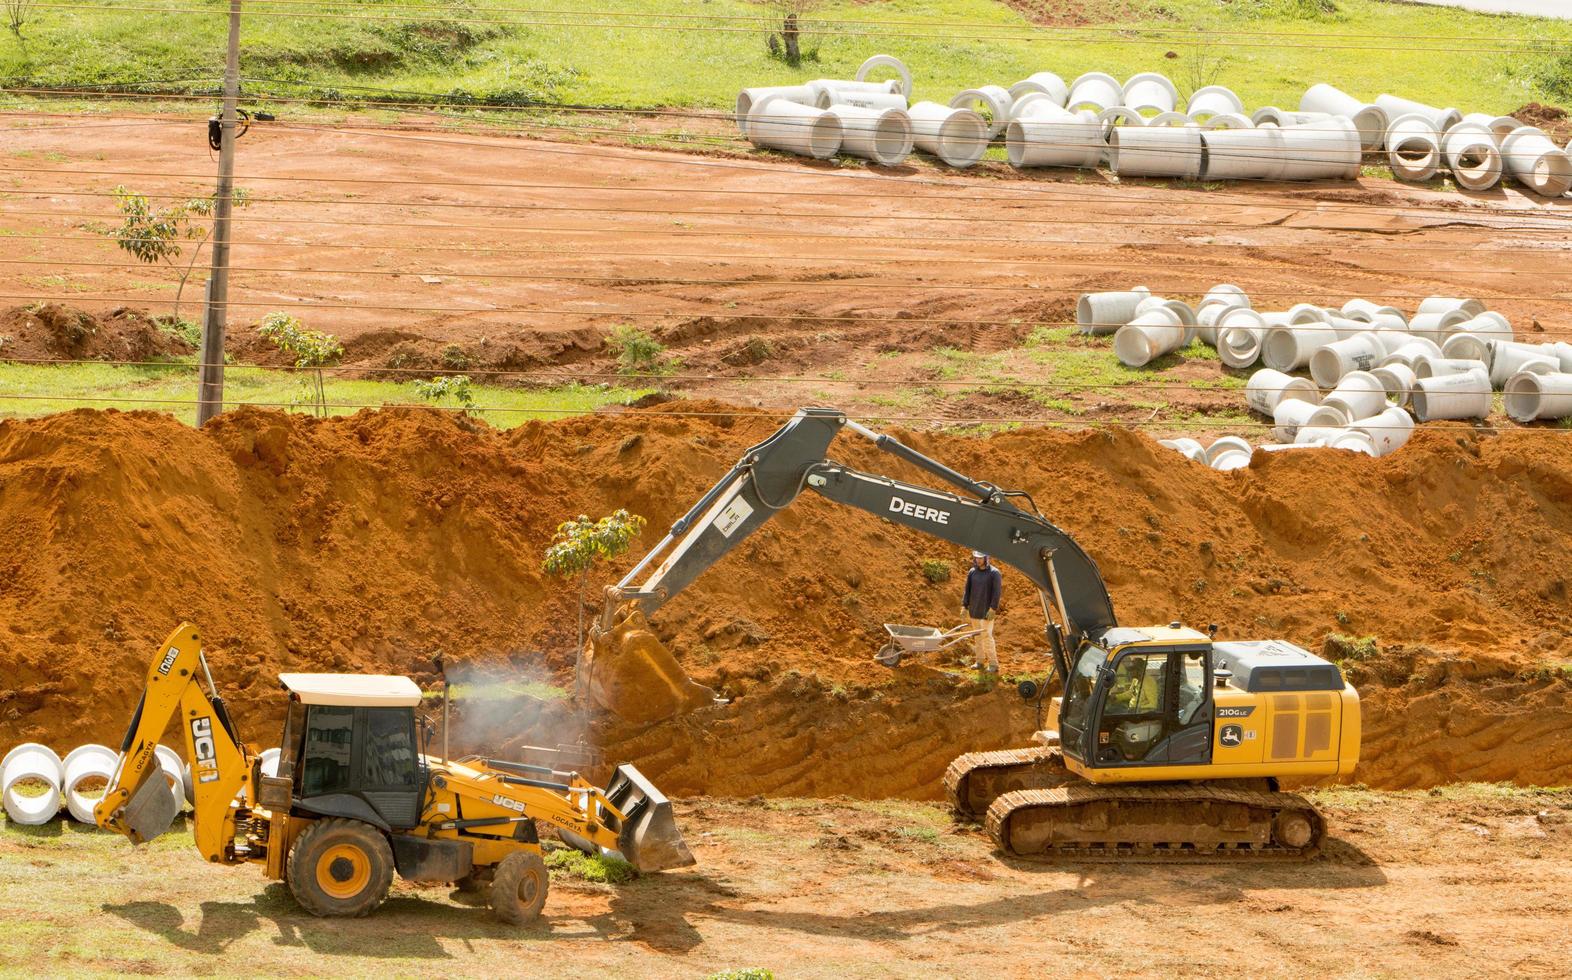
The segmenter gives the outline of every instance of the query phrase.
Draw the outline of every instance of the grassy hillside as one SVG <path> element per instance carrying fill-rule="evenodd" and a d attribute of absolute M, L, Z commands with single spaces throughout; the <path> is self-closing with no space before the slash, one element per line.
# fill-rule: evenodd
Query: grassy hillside
<path fill-rule="evenodd" d="M 744 84 L 775 84 L 815 77 L 847 77 L 866 55 L 883 51 L 903 58 L 914 70 L 918 97 L 944 100 L 961 88 L 987 83 L 1008 84 L 1036 70 L 1053 70 L 1067 78 L 1094 68 L 1123 77 L 1141 70 L 1163 70 L 1186 90 L 1213 80 L 1232 86 L 1252 105 L 1295 105 L 1307 83 L 1325 80 L 1368 97 L 1385 90 L 1474 111 L 1504 112 L 1531 100 L 1556 101 L 1572 92 L 1572 24 L 1369 0 L 834 0 L 810 14 L 806 61 L 795 68 L 768 54 L 766 6 L 741 0 L 619 0 L 564 12 L 560 3 L 526 4 L 516 0 L 356 0 L 352 4 L 273 5 L 257 0 L 249 5 L 243 32 L 243 71 L 253 92 L 362 97 L 379 88 L 516 103 L 537 99 L 623 106 L 727 106 Z M 157 81 L 164 89 L 210 91 L 222 58 L 227 5 L 220 0 L 167 0 L 182 13 L 52 7 L 44 0 L 18 37 L 0 32 L 0 77 L 10 86 L 71 87 Z M 1196 44 L 1210 35 L 1163 32 L 1245 32 Z"/>

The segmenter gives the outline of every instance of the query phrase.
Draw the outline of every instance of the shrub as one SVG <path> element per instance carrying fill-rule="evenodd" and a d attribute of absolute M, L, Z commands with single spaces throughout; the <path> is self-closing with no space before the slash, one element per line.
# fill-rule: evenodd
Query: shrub
<path fill-rule="evenodd" d="M 937 559 L 923 559 L 920 564 L 923 576 L 930 582 L 935 584 L 950 580 L 953 571 L 951 563 L 945 560 Z"/>
<path fill-rule="evenodd" d="M 439 404 L 445 399 L 451 397 L 466 411 L 473 406 L 473 385 L 471 379 L 464 375 L 453 375 L 423 380 L 417 380 L 412 383 L 416 394 L 423 399 Z"/>
<path fill-rule="evenodd" d="M 338 360 L 343 355 L 343 347 L 334 336 L 322 332 L 305 329 L 299 319 L 281 311 L 275 311 L 265 316 L 258 331 L 261 336 L 269 340 L 280 350 L 294 357 L 296 367 L 314 369 L 312 377 L 307 380 L 312 401 L 319 417 L 327 414 L 322 368 Z"/>
<path fill-rule="evenodd" d="M 605 341 L 606 346 L 616 358 L 619 372 L 625 375 L 669 373 L 669 364 L 664 355 L 665 348 L 648 332 L 630 325 L 621 325 L 613 329 Z"/>
<path fill-rule="evenodd" d="M 471 365 L 471 359 L 461 346 L 454 344 L 449 344 L 442 349 L 440 356 L 441 362 L 446 369 L 457 371 L 463 371 L 469 369 Z"/>
<path fill-rule="evenodd" d="M 575 849 L 561 848 L 545 853 L 545 863 L 555 873 L 603 884 L 620 884 L 632 880 L 638 873 L 631 863 L 621 858 L 599 854 L 589 855 Z"/>
<path fill-rule="evenodd" d="M 1376 638 L 1372 636 L 1360 637 L 1353 637 L 1337 633 L 1328 633 L 1323 639 L 1323 654 L 1332 661 L 1355 662 L 1362 662 L 1376 659 L 1380 652 Z"/>
<path fill-rule="evenodd" d="M 588 573 L 597 561 L 612 559 L 627 551 L 646 523 L 645 517 L 619 509 L 596 522 L 583 515 L 559 525 L 551 543 L 545 552 L 542 567 L 547 573 L 565 578 L 577 576 L 579 581 L 578 612 L 578 651 L 581 658 L 584 644 L 584 605 Z"/>

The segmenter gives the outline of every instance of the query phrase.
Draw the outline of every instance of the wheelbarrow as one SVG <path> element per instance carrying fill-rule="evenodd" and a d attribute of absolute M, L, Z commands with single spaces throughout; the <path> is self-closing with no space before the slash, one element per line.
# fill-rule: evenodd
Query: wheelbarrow
<path fill-rule="evenodd" d="M 982 633 L 982 628 L 962 624 L 945 631 L 934 627 L 893 624 L 883 624 L 891 639 L 875 654 L 875 660 L 882 665 L 892 668 L 898 666 L 905 655 L 915 655 L 940 651 Z"/>

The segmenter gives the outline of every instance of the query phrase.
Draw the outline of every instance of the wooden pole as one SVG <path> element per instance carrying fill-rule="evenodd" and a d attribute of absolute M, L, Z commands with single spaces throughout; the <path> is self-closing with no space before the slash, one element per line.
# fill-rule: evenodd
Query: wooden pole
<path fill-rule="evenodd" d="M 230 0 L 228 44 L 224 85 L 224 100 L 220 124 L 219 170 L 213 224 L 212 265 L 203 324 L 202 357 L 197 408 L 197 422 L 199 426 L 222 411 L 223 397 L 225 332 L 227 324 L 228 288 L 239 74 L 239 44 L 241 0 Z"/>

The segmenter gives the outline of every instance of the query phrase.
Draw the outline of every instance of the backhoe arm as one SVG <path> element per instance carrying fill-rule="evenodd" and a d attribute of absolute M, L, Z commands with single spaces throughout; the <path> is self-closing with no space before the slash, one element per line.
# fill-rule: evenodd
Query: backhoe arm
<path fill-rule="evenodd" d="M 1017 507 L 1011 498 L 1031 498 L 966 476 L 887 436 L 870 431 L 831 408 L 804 408 L 770 438 L 749 449 L 735 467 L 672 527 L 670 534 L 610 592 L 604 625 L 609 625 L 612 600 L 637 598 L 647 614 L 659 608 L 770 518 L 791 503 L 803 489 L 991 556 L 1027 575 L 1041 590 L 1051 624 L 1057 613 L 1060 628 L 1049 630 L 1059 668 L 1064 669 L 1063 652 L 1115 625 L 1110 597 L 1094 562 L 1068 534 L 1040 516 Z M 829 444 L 844 426 L 870 439 L 882 449 L 958 488 L 962 493 L 935 490 L 841 466 L 825 458 Z M 651 572 L 650 567 L 661 554 L 666 557 Z"/>
<path fill-rule="evenodd" d="M 179 802 L 168 786 L 154 751 L 171 720 L 178 715 L 185 738 L 193 786 L 194 808 L 194 835 L 199 851 L 211 862 L 238 863 L 233 846 L 237 810 L 234 798 L 251 778 L 250 755 L 237 740 L 221 698 L 216 695 L 202 652 L 199 631 L 189 623 L 183 623 L 170 634 L 156 652 L 148 672 L 144 690 L 121 747 L 121 762 L 95 810 L 95 820 L 100 827 L 120 833 L 141 844 L 165 832 L 178 812 Z M 197 671 L 208 684 L 208 693 L 203 693 Z"/>

